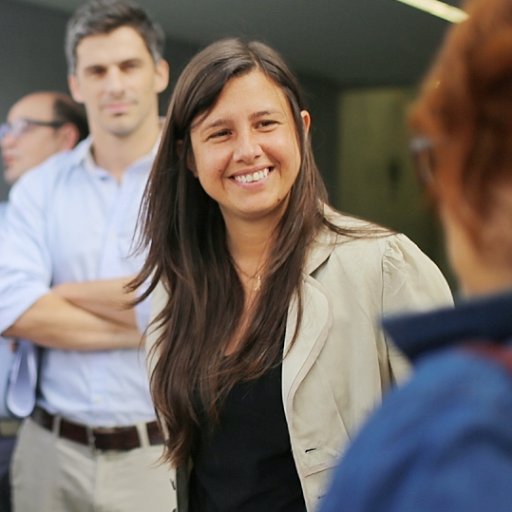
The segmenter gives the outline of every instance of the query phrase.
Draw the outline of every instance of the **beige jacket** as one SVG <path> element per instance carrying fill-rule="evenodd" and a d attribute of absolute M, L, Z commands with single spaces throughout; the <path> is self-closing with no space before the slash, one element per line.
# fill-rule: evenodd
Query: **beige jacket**
<path fill-rule="evenodd" d="M 292 448 L 308 511 L 316 510 L 329 480 L 330 472 L 352 436 L 368 414 L 380 401 L 384 392 L 395 380 L 403 378 L 407 372 L 407 363 L 386 338 L 379 325 L 379 319 L 384 315 L 398 311 L 426 309 L 452 302 L 450 290 L 439 269 L 416 245 L 402 234 L 366 239 L 340 239 L 332 232 L 325 230 L 320 233 L 310 253 L 304 275 L 304 305 L 303 318 L 298 337 L 283 361 L 282 386 L 284 408 L 289 428 Z M 292 304 L 289 311 L 285 350 L 293 333 L 296 305 Z M 337 217 L 340 224 L 346 226 L 359 222 L 349 218 Z"/>
<path fill-rule="evenodd" d="M 330 473 L 353 434 L 370 411 L 380 402 L 383 392 L 397 379 L 403 378 L 407 372 L 407 363 L 389 343 L 379 326 L 378 318 L 391 312 L 430 308 L 452 302 L 449 286 L 437 267 L 416 245 L 403 235 L 357 239 L 343 238 L 324 228 L 319 234 L 310 251 L 304 274 L 302 323 L 296 341 L 287 353 L 297 317 L 297 301 L 290 304 L 285 341 L 285 356 L 282 367 L 282 389 L 284 409 L 289 428 L 292 450 L 308 511 L 316 510 L 328 484 Z M 186 475 L 178 474 L 179 512 L 186 512 Z M 344 216 L 335 215 L 330 219 L 345 227 L 358 225 L 360 221 Z M 164 299 L 161 291 L 155 294 L 155 310 Z"/>

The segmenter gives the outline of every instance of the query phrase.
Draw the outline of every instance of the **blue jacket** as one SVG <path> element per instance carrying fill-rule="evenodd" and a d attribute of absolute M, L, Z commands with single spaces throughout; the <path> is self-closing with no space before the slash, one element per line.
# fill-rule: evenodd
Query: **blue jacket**
<path fill-rule="evenodd" d="M 409 357 L 416 367 L 413 377 L 402 387 L 388 394 L 382 405 L 356 437 L 335 472 L 333 482 L 320 510 L 324 512 L 511 512 L 512 505 L 512 292 L 462 303 L 454 309 L 392 318 L 384 322 L 384 326 L 400 349 Z"/>

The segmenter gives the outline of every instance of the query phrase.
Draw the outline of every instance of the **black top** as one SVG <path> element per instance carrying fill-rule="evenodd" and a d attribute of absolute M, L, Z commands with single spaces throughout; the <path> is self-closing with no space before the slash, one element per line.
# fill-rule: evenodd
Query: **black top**
<path fill-rule="evenodd" d="M 190 512 L 305 512 L 306 508 L 298 476 L 292 455 L 288 430 L 283 407 L 281 388 L 281 365 L 277 365 L 257 380 L 238 383 L 227 397 L 220 412 L 220 420 L 217 428 L 209 435 L 209 425 L 203 415 L 200 432 L 192 454 L 193 469 L 190 479 Z"/>

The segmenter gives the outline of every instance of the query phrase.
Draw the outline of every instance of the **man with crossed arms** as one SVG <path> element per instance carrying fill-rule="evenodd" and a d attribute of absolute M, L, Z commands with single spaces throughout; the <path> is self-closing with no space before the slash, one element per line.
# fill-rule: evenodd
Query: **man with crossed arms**
<path fill-rule="evenodd" d="M 142 257 L 131 252 L 140 200 L 157 147 L 160 132 L 157 96 L 168 85 L 168 65 L 162 58 L 163 35 L 142 9 L 122 1 L 95 0 L 79 7 L 68 23 L 66 38 L 69 84 L 74 99 L 85 105 L 91 136 L 70 152 L 54 157 L 25 176 L 13 189 L 0 242 L 0 333 L 30 340 L 44 347 L 39 378 L 39 393 L 36 409 L 20 429 L 11 472 L 16 512 L 64 512 L 89 510 L 169 512 L 174 504 L 167 468 L 157 463 L 163 449 L 149 392 L 141 335 L 145 323 L 144 304 L 136 310 L 123 308 L 129 298 L 123 286 L 138 270 Z"/>

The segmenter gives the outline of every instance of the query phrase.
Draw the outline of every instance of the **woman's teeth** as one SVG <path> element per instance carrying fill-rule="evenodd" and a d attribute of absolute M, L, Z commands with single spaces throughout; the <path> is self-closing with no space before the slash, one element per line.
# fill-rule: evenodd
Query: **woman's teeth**
<path fill-rule="evenodd" d="M 269 168 L 265 168 L 265 169 L 248 174 L 235 176 L 234 178 L 236 182 L 243 183 L 251 183 L 259 181 L 267 177 L 269 173 Z"/>

